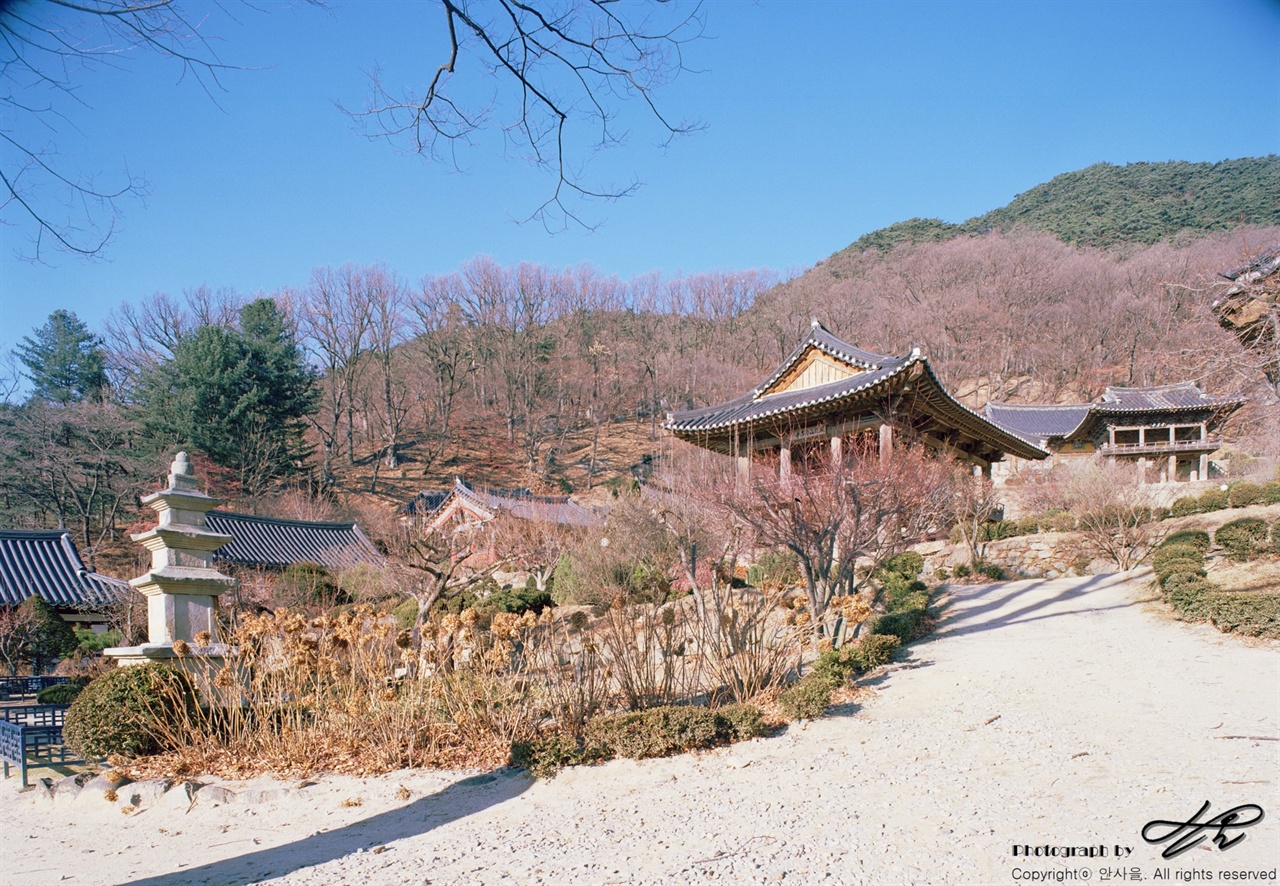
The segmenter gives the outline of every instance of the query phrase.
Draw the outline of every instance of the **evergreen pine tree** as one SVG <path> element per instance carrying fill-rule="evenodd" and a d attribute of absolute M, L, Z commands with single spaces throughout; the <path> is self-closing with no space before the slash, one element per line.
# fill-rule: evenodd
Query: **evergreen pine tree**
<path fill-rule="evenodd" d="M 107 382 L 104 353 L 101 339 L 91 333 L 73 312 L 59 309 L 51 313 L 45 325 L 34 331 L 34 338 L 26 336 L 14 352 L 27 368 L 28 377 L 33 384 L 32 398 L 58 403 L 63 405 L 86 399 L 101 400 Z"/>
<path fill-rule="evenodd" d="M 161 438 L 162 445 L 185 445 L 207 454 L 216 464 L 234 471 L 243 493 L 253 499 L 274 483 L 296 472 L 312 452 L 304 441 L 305 417 L 315 411 L 318 399 L 314 373 L 306 366 L 294 336 L 273 301 L 264 297 L 241 307 L 239 330 L 205 325 L 178 343 L 171 359 L 158 365 L 145 377 L 142 392 L 144 423 Z"/>

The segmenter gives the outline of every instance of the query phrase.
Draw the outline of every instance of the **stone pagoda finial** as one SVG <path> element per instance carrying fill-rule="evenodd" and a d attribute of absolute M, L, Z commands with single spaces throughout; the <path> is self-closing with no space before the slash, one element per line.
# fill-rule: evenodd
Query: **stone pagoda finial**
<path fill-rule="evenodd" d="M 130 581 L 148 600 L 149 645 L 106 650 L 124 664 L 174 656 L 173 644 L 180 640 L 193 647 L 216 645 L 218 630 L 215 614 L 217 597 L 234 587 L 237 581 L 212 567 L 212 553 L 232 540 L 231 536 L 212 531 L 207 527 L 206 513 L 222 502 L 200 491 L 187 452 L 179 452 L 172 463 L 166 488 L 145 497 L 140 501 L 158 513 L 159 523 L 155 528 L 131 537 L 150 551 L 152 559 L 150 571 Z"/>

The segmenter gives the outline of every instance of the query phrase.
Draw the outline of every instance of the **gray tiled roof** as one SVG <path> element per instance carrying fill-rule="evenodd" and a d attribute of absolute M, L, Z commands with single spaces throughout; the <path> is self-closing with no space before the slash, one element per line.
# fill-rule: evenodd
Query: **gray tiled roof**
<path fill-rule="evenodd" d="M 1236 281 L 1241 277 L 1257 279 L 1269 276 L 1280 270 L 1280 244 L 1265 251 L 1243 264 L 1219 275 L 1229 280 Z M 1242 282 L 1252 282 L 1247 279 Z"/>
<path fill-rule="evenodd" d="M 918 348 L 903 356 L 893 357 L 860 349 L 840 340 L 814 319 L 809 334 L 767 380 L 745 395 L 725 403 L 672 414 L 665 427 L 677 435 L 709 435 L 765 419 L 841 408 L 881 394 L 888 395 L 909 380 L 920 377 L 917 392 L 939 418 L 971 435 L 996 450 L 1029 458 L 1043 458 L 1048 454 L 1034 442 L 1003 428 L 963 405 L 947 392 Z M 810 348 L 816 348 L 862 371 L 843 379 L 809 387 L 766 394 L 762 393 L 790 371 Z"/>
<path fill-rule="evenodd" d="M 732 401 L 704 408 L 675 413 L 666 426 L 674 431 L 686 432 L 709 431 L 851 397 L 895 376 L 919 358 L 918 354 L 895 358 L 883 358 L 883 365 L 844 379 L 802 389 L 757 396 L 757 391 L 768 387 L 769 381 L 749 393 Z"/>
<path fill-rule="evenodd" d="M 829 355 L 867 370 L 875 370 L 896 359 L 891 356 L 878 354 L 856 347 L 837 338 L 815 318 L 811 320 L 810 332 L 792 351 L 773 374 L 753 390 L 749 396 L 755 396 L 767 389 L 790 370 L 811 346 Z"/>
<path fill-rule="evenodd" d="M 66 608 L 95 608 L 111 603 L 132 589 L 127 582 L 90 571 L 85 567 L 67 530 L 28 531 L 22 530 L 0 530 L 0 605 L 15 606 L 35 593 L 51 605 Z"/>
<path fill-rule="evenodd" d="M 1027 405 L 990 402 L 983 409 L 984 416 L 993 423 L 1032 442 L 1052 437 L 1065 437 L 1078 428 L 1087 418 L 1090 412 L 1090 404 L 1052 405 Z"/>
<path fill-rule="evenodd" d="M 1069 438 L 1081 431 L 1087 424 L 1091 427 L 1104 416 L 1143 413 L 1182 413 L 1232 411 L 1247 401 L 1243 398 L 1226 395 L 1206 395 L 1192 382 L 1137 388 L 1107 387 L 1102 397 L 1091 403 L 1055 405 L 1029 405 L 989 402 L 984 408 L 984 415 L 995 424 L 1026 439 L 1036 440 L 1054 437 Z"/>
<path fill-rule="evenodd" d="M 472 486 L 457 478 L 452 493 L 490 514 L 506 513 L 518 519 L 569 526 L 590 526 L 601 522 L 596 513 L 581 506 L 564 496 L 542 496 L 533 494 L 526 489 L 497 489 L 480 486 Z"/>
<path fill-rule="evenodd" d="M 1127 412 L 1200 410 L 1239 406 L 1245 402 L 1243 398 L 1221 395 L 1206 395 L 1192 382 L 1163 386 L 1139 388 L 1108 387 L 1101 398 L 1090 405 L 1093 411 L 1103 413 Z"/>
<path fill-rule="evenodd" d="M 212 510 L 206 514 L 207 526 L 213 531 L 232 536 L 233 540 L 214 552 L 215 559 L 247 566 L 279 568 L 306 562 L 318 564 L 332 570 L 343 570 L 361 563 L 381 567 L 386 561 L 355 523 L 333 523 L 289 520 Z"/>

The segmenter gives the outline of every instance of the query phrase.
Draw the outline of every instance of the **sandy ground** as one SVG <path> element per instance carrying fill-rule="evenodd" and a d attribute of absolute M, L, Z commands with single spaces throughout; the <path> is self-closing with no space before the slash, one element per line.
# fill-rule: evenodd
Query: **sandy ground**
<path fill-rule="evenodd" d="M 0 795 L 5 884 L 73 883 L 198 884 L 261 882 L 289 884 L 694 883 L 1006 884 L 1048 882 L 1130 883 L 1134 868 L 1146 883 L 1181 882 L 1193 872 L 1276 875 L 1280 849 L 1280 649 L 1174 622 L 1145 602 L 1147 581 L 1106 576 L 956 588 L 936 639 L 911 647 L 909 658 L 870 678 L 871 700 L 779 735 L 699 755 L 571 770 L 538 784 L 516 771 L 476 774 L 405 772 L 372 779 L 326 778 L 307 786 L 261 781 L 187 793 L 174 789 L 129 815 L 114 805 L 87 788 L 78 798 L 52 800 L 5 783 Z M 1241 841 L 1222 850 L 1208 840 L 1169 861 L 1140 835 L 1150 820 L 1189 821 L 1206 801 L 1212 805 L 1202 821 L 1247 803 L 1263 808 L 1261 823 L 1222 835 Z M 1105 857 L 1025 857 L 1012 854 L 1019 847 L 1104 847 Z"/>

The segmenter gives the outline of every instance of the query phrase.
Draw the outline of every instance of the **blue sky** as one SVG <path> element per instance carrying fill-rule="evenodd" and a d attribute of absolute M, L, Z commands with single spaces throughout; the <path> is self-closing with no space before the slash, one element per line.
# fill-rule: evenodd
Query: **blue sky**
<path fill-rule="evenodd" d="M 304 284 L 315 266 L 384 261 L 409 280 L 450 271 L 476 254 L 562 266 L 588 262 L 619 276 L 757 267 L 795 272 L 837 251 L 865 232 L 917 215 L 957 222 L 989 210 L 1055 175 L 1101 161 L 1210 161 L 1280 152 L 1280 3 L 1269 0 L 1110 2 L 706 2 L 707 38 L 686 48 L 687 72 L 659 96 L 665 111 L 702 120 L 706 130 L 661 148 L 658 131 L 641 114 L 627 115 L 628 143 L 591 160 L 602 179 L 636 177 L 644 184 L 634 196 L 584 210 L 599 229 L 550 235 L 540 224 L 517 224 L 549 193 L 550 181 L 487 137 L 461 158 L 462 174 L 364 138 L 334 105 L 362 106 L 375 62 L 391 84 L 421 83 L 444 56 L 441 15 L 430 3 L 335 0 L 329 9 L 265 0 L 227 16 L 208 6 L 220 59 L 248 69 L 226 73 L 216 102 L 163 58 L 127 57 L 115 69 L 96 69 L 80 83 L 79 105 L 48 139 L 68 165 L 110 178 L 126 168 L 150 185 L 146 201 L 125 200 L 118 232 L 103 259 L 88 261 L 53 252 L 38 264 L 15 257 L 31 233 L 11 206 L 0 215 L 0 348 L 8 349 L 57 308 L 72 309 L 94 328 L 120 302 L 205 284 L 251 294 Z"/>

